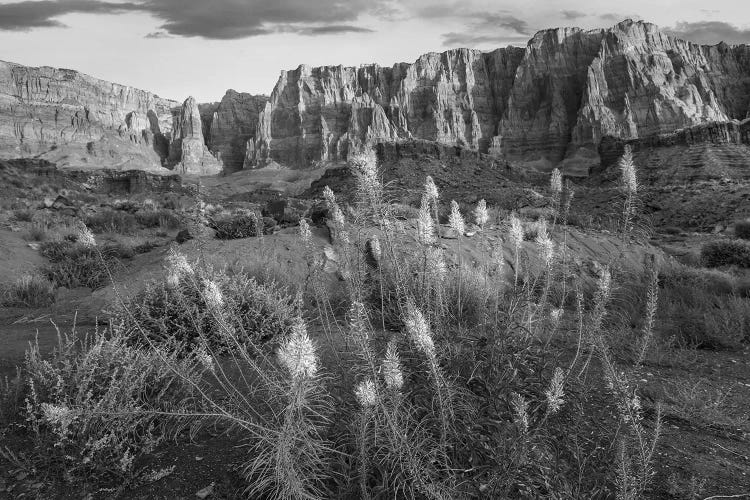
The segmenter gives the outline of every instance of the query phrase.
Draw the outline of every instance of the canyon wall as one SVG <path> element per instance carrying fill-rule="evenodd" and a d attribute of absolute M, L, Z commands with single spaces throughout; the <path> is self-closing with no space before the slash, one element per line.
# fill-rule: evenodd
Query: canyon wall
<path fill-rule="evenodd" d="M 252 148 L 246 156 L 245 166 L 262 166 L 271 161 L 301 168 L 321 161 L 345 158 L 350 147 L 357 147 L 364 142 L 385 139 L 421 139 L 473 149 L 528 167 L 547 170 L 555 166 L 587 168 L 599 163 L 598 146 L 604 136 L 631 140 L 713 122 L 723 122 L 750 117 L 750 46 L 701 46 L 665 35 L 655 25 L 627 20 L 609 29 L 588 31 L 568 27 L 537 32 L 525 48 L 508 47 L 487 53 L 466 49 L 426 54 L 412 64 L 399 63 L 387 69 L 373 64 L 356 68 L 337 66 L 303 67 L 283 72 L 259 118 Z"/>
<path fill-rule="evenodd" d="M 267 96 L 256 96 L 246 93 L 240 93 L 230 89 L 226 93 L 219 104 L 211 105 L 202 105 L 201 113 L 204 123 L 204 134 L 209 150 L 222 161 L 226 172 L 234 172 L 242 169 L 251 162 L 254 152 L 254 139 L 258 124 L 258 118 L 268 100 Z"/>
<path fill-rule="evenodd" d="M 399 63 L 389 67 L 300 66 L 295 70 L 283 71 L 269 98 L 229 90 L 219 103 L 199 104 L 190 98 L 182 104 L 137 89 L 99 80 L 71 70 L 27 67 L 0 61 L 0 158 L 41 157 L 64 167 L 165 170 L 204 176 L 275 164 L 302 169 L 322 162 L 346 159 L 350 151 L 382 141 L 425 140 L 487 154 L 521 168 L 544 171 L 559 166 L 570 172 L 585 172 L 600 165 L 600 145 L 606 137 L 620 141 L 634 141 L 713 123 L 734 123 L 750 117 L 750 46 L 701 46 L 665 35 L 655 25 L 627 20 L 609 29 L 585 31 L 571 27 L 539 31 L 524 48 L 509 47 L 487 52 L 465 49 L 425 54 L 412 63 Z"/>
<path fill-rule="evenodd" d="M 220 170 L 205 157 L 207 151 L 201 135 L 186 136 L 182 127 L 185 111 L 178 102 L 161 98 L 148 92 L 94 78 L 72 70 L 44 67 L 34 68 L 0 61 L 0 158 L 36 157 L 52 161 L 61 167 L 82 168 L 140 169 L 168 173 L 168 168 L 190 173 L 201 171 L 215 173 Z M 184 147 L 175 150 L 172 142 L 176 136 Z M 192 117 L 197 108 L 187 111 Z M 187 152 L 191 155 L 183 159 L 183 152 Z"/>

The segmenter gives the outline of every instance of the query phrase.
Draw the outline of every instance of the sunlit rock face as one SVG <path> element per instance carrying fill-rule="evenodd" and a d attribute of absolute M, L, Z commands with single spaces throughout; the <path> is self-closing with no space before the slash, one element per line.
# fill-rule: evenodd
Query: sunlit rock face
<path fill-rule="evenodd" d="M 193 97 L 189 97 L 182 105 L 179 114 L 175 113 L 173 126 L 169 160 L 171 165 L 178 173 L 192 175 L 214 175 L 222 172 L 222 163 L 210 153 L 203 136 L 203 125 L 197 101 Z"/>
<path fill-rule="evenodd" d="M 320 161 L 345 158 L 350 150 L 370 141 L 386 138 L 417 138 L 487 152 L 515 163 L 545 170 L 560 165 L 587 166 L 598 163 L 598 144 L 605 135 L 631 140 L 707 123 L 743 119 L 750 113 L 750 48 L 746 46 L 701 46 L 665 35 L 655 25 L 627 20 L 609 29 L 588 31 L 568 27 L 537 32 L 525 48 L 510 47 L 486 53 L 467 48 L 427 54 L 411 64 L 401 63 L 387 69 L 374 64 L 354 68 L 338 66 L 303 67 L 283 72 L 265 108 L 260 114 L 251 153 L 246 155 L 245 166 L 261 166 L 270 161 L 301 167 Z"/>
<path fill-rule="evenodd" d="M 33 68 L 0 61 L 0 157 L 8 158 L 15 157 L 43 156 L 63 166 L 125 169 L 136 168 L 160 170 L 166 162 L 172 125 L 172 109 L 179 104 L 148 92 L 94 78 L 75 71 L 45 67 Z"/>
<path fill-rule="evenodd" d="M 222 161 L 225 171 L 229 173 L 244 169 L 246 161 L 250 162 L 254 153 L 254 139 L 258 124 L 258 118 L 269 98 L 261 95 L 257 96 L 246 93 L 241 93 L 230 89 L 216 106 L 201 113 L 204 117 L 204 137 L 211 152 Z"/>
<path fill-rule="evenodd" d="M 15 158 L 34 157 L 46 159 L 64 168 L 89 169 L 107 168 L 121 170 L 136 169 L 167 173 L 171 170 L 184 174 L 213 175 L 222 171 L 221 162 L 211 155 L 204 141 L 198 105 L 191 97 L 181 106 L 178 102 L 161 98 L 149 92 L 94 78 L 76 71 L 46 67 L 34 68 L 0 61 L 0 158 Z"/>
<path fill-rule="evenodd" d="M 487 53 L 475 50 L 461 49 L 423 55 L 413 64 L 397 64 L 389 68 L 372 65 L 351 68 L 336 66 L 313 68 L 301 66 L 295 70 L 283 72 L 260 118 L 256 137 L 254 163 L 259 166 L 270 159 L 285 164 L 308 165 L 316 161 L 346 158 L 351 146 L 356 148 L 366 142 L 383 139 L 418 138 L 477 149 L 486 149 L 497 127 L 497 117 L 504 109 L 504 102 L 513 80 L 513 76 L 524 50 L 512 47 Z"/>
<path fill-rule="evenodd" d="M 487 52 L 465 49 L 425 54 L 415 62 L 383 67 L 377 65 L 302 67 L 282 73 L 270 97 L 228 91 L 220 102 L 200 105 L 190 98 L 183 105 L 134 88 L 99 80 L 71 70 L 27 67 L 0 61 L 0 158 L 39 157 L 66 167 L 167 170 L 203 176 L 261 167 L 274 162 L 294 168 L 306 168 L 321 162 L 346 159 L 351 152 L 377 142 L 419 139 L 489 154 L 523 168 L 546 171 L 556 166 L 584 172 L 600 164 L 599 146 L 605 136 L 628 142 L 712 123 L 732 123 L 750 117 L 750 46 L 701 46 L 668 36 L 651 24 L 627 20 L 609 29 L 586 31 L 574 28 L 557 28 L 538 32 L 524 48 L 510 47 Z"/>

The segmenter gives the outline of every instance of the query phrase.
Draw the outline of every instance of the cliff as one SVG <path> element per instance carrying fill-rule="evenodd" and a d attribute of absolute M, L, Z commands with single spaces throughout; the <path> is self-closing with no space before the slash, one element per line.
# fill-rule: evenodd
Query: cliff
<path fill-rule="evenodd" d="M 254 137 L 258 124 L 258 118 L 268 100 L 267 96 L 256 96 L 245 93 L 240 93 L 230 89 L 226 93 L 221 102 L 213 106 L 201 105 L 206 108 L 201 110 L 201 114 L 204 118 L 204 133 L 207 145 L 212 153 L 223 162 L 225 170 L 229 173 L 243 169 L 252 158 L 254 154 Z"/>
<path fill-rule="evenodd" d="M 71 70 L 26 67 L 0 61 L 0 158 L 40 156 L 63 167 L 164 170 L 203 175 L 261 167 L 273 162 L 295 168 L 306 168 L 321 162 L 346 159 L 351 151 L 383 141 L 423 140 L 487 154 L 519 168 L 546 171 L 557 165 L 569 173 L 586 172 L 599 166 L 603 141 L 637 141 L 716 123 L 730 123 L 750 117 L 750 46 L 702 46 L 668 36 L 652 24 L 627 20 L 611 28 L 587 31 L 573 27 L 539 31 L 524 48 L 508 47 L 488 52 L 466 49 L 424 54 L 414 62 L 382 67 L 378 65 L 302 67 L 282 73 L 269 98 L 229 90 L 219 103 L 198 104 L 190 98 L 184 105 L 133 88 L 99 80 Z"/>
<path fill-rule="evenodd" d="M 655 25 L 627 20 L 607 30 L 585 31 L 569 27 L 538 32 L 525 48 L 508 47 L 487 53 L 466 49 L 426 54 L 412 64 L 401 63 L 389 68 L 369 64 L 358 68 L 331 66 L 312 68 L 304 65 L 292 71 L 284 71 L 258 119 L 253 150 L 245 165 L 261 166 L 271 160 L 300 167 L 320 161 L 345 158 L 350 147 L 359 147 L 359 143 L 389 138 L 429 140 L 488 153 L 520 165 L 546 170 L 561 165 L 571 169 L 586 168 L 599 164 L 598 146 L 604 136 L 636 139 L 712 122 L 750 117 L 750 46 L 701 46 L 665 35 Z"/>
<path fill-rule="evenodd" d="M 76 71 L 46 67 L 34 68 L 0 61 L 0 158 L 14 158 L 37 157 L 67 168 L 107 168 L 120 170 L 137 169 L 166 173 L 177 164 L 182 165 L 182 147 L 177 154 L 172 144 L 175 122 L 179 122 L 181 108 L 178 102 L 161 98 L 148 92 L 94 78 Z M 198 155 L 193 140 L 191 154 Z"/>
<path fill-rule="evenodd" d="M 169 155 L 169 166 L 180 174 L 199 175 L 214 175 L 222 172 L 222 163 L 212 155 L 206 145 L 203 134 L 203 125 L 197 101 L 193 97 L 189 97 L 182 105 L 179 114 L 175 113 Z"/>

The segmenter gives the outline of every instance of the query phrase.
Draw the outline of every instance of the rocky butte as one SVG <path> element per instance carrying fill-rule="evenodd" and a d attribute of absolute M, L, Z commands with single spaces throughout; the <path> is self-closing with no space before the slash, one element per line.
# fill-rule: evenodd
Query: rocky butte
<path fill-rule="evenodd" d="M 68 166 L 105 166 L 111 168 L 169 169 L 184 173 L 206 175 L 277 164 L 301 169 L 323 162 L 345 159 L 350 151 L 368 143 L 420 139 L 488 154 L 520 167 L 548 170 L 557 165 L 572 173 L 599 168 L 601 145 L 611 155 L 613 143 L 659 144 L 652 138 L 714 123 L 747 129 L 741 122 L 750 117 L 750 45 L 699 45 L 666 35 L 653 24 L 626 20 L 610 28 L 586 31 L 572 27 L 540 31 L 523 47 L 507 47 L 488 52 L 467 49 L 425 54 L 412 64 L 310 67 L 303 65 L 292 71 L 283 71 L 269 98 L 229 90 L 219 103 L 198 104 L 191 98 L 181 105 L 137 89 L 98 80 L 73 71 L 0 63 L 0 157 L 38 156 Z M 729 134 L 729 140 L 747 144 L 748 134 Z M 686 134 L 692 137 L 713 137 L 708 134 Z"/>

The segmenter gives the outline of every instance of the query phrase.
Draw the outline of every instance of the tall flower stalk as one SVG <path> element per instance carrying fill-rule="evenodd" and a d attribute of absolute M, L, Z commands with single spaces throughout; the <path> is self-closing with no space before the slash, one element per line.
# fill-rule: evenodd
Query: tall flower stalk
<path fill-rule="evenodd" d="M 624 195 L 622 219 L 622 237 L 624 241 L 630 234 L 632 230 L 636 207 L 636 199 L 638 188 L 636 169 L 633 159 L 632 151 L 629 145 L 626 145 L 623 155 L 620 159 L 618 164 L 621 172 L 620 187 Z"/>

